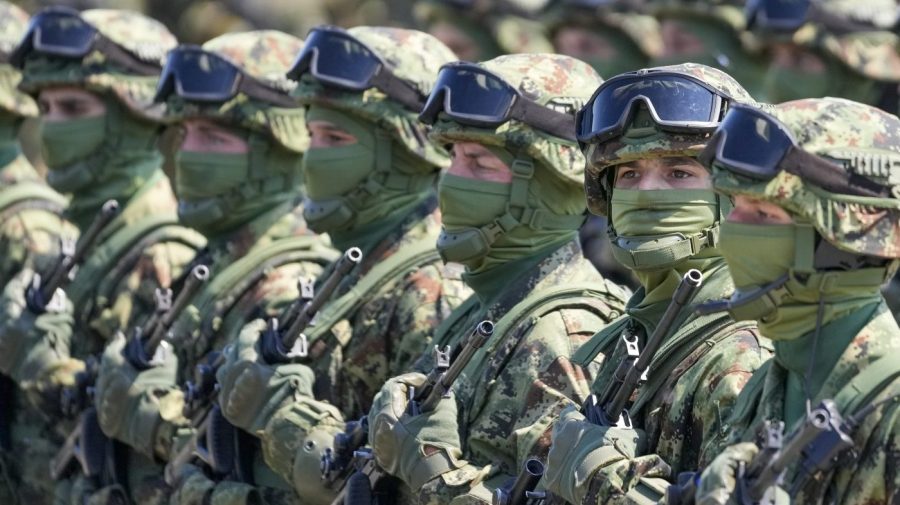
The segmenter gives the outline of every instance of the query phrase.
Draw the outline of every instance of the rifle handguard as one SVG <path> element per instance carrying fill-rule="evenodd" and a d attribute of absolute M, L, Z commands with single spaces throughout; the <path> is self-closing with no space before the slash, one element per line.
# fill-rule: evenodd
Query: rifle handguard
<path fill-rule="evenodd" d="M 420 394 L 415 394 L 414 399 L 411 400 L 407 410 L 413 413 L 420 413 L 433 411 L 441 399 L 448 397 L 453 385 L 475 354 L 490 338 L 495 330 L 493 322 L 486 320 L 479 323 L 466 341 L 463 348 L 453 360 L 446 372 L 440 374 L 434 384 L 430 384 L 423 388 Z"/>
<path fill-rule="evenodd" d="M 542 462 L 534 458 L 530 458 L 524 464 L 522 469 L 513 483 L 508 489 L 504 488 L 499 488 L 494 491 L 492 498 L 492 505 L 525 505 L 532 496 L 534 490 L 544 474 L 544 466 Z"/>

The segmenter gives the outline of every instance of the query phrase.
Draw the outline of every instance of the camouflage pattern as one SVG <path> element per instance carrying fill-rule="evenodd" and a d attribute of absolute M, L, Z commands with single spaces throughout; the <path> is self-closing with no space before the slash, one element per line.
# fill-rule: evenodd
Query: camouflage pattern
<path fill-rule="evenodd" d="M 99 50 L 94 50 L 79 60 L 73 59 L 48 58 L 36 53 L 31 54 L 25 59 L 22 70 L 23 77 L 18 88 L 34 96 L 41 88 L 57 85 L 74 85 L 103 94 L 110 93 L 138 117 L 151 120 L 161 120 L 164 107 L 153 102 L 158 76 L 139 76 L 126 73 Z M 161 67 L 166 53 L 175 47 L 177 41 L 163 25 L 141 14 L 132 11 L 104 9 L 93 9 L 81 12 L 82 18 L 97 29 L 100 33 L 143 62 Z"/>
<path fill-rule="evenodd" d="M 227 124 L 262 132 L 269 135 L 285 148 L 298 153 L 305 152 L 309 141 L 302 108 L 291 108 L 277 107 L 240 93 L 233 98 L 221 104 L 203 104 L 187 101 L 174 94 L 168 98 L 166 114 L 170 119 L 181 119 L 196 116 L 217 120 Z M 295 88 L 295 84 L 284 76 L 302 47 L 303 41 L 285 33 L 272 30 L 261 30 L 223 35 L 204 43 L 203 49 L 225 57 L 248 75 L 277 90 L 287 92 Z"/>
<path fill-rule="evenodd" d="M 583 256 L 577 242 L 572 241 L 554 251 L 534 266 L 517 272 L 501 295 L 486 307 L 472 298 L 453 317 L 453 323 L 432 343 L 452 346 L 470 335 L 476 324 L 485 319 L 498 322 L 515 306 L 530 296 L 569 284 L 592 285 L 596 293 L 569 293 L 554 299 L 552 308 L 533 307 L 511 321 L 508 327 L 497 328 L 491 339 L 475 354 L 454 387 L 459 413 L 463 457 L 468 464 L 433 479 L 414 492 L 419 503 L 431 505 L 448 502 L 456 498 L 490 502 L 490 493 L 516 475 L 526 459 L 534 457 L 545 461 L 550 439 L 547 420 L 556 416 L 578 393 L 584 374 L 571 361 L 571 356 L 592 334 L 622 313 L 626 294 L 621 288 L 603 279 Z M 429 373 L 432 355 L 424 354 L 415 367 L 418 372 Z"/>
<path fill-rule="evenodd" d="M 546 54 L 519 54 L 499 57 L 477 65 L 499 76 L 525 96 L 542 106 L 561 112 L 574 115 L 603 81 L 591 67 L 581 61 L 567 56 Z M 473 142 L 504 148 L 516 154 L 523 153 L 550 168 L 550 175 L 559 179 L 569 188 L 580 188 L 583 180 L 584 160 L 575 142 L 552 136 L 517 120 L 511 120 L 495 128 L 475 128 L 438 117 L 430 136 L 436 143 Z"/>
<path fill-rule="evenodd" d="M 24 34 L 29 20 L 27 13 L 15 5 L 3 0 L 0 4 L 0 107 L 7 112 L 17 116 L 28 117 L 36 116 L 38 112 L 36 104 L 30 97 L 16 89 L 22 75 L 5 62 L 6 56 L 12 52 Z"/>
<path fill-rule="evenodd" d="M 900 14 L 896 2 L 889 0 L 875 0 L 862 6 L 846 0 L 829 0 L 815 4 L 823 13 L 839 22 L 843 20 L 853 23 L 872 26 L 873 29 L 848 31 L 840 26 L 831 27 L 826 23 L 808 22 L 792 33 L 773 37 L 771 33 L 763 32 L 759 37 L 768 41 L 787 39 L 794 44 L 832 56 L 856 73 L 870 79 L 891 82 L 900 81 L 900 37 L 893 28 Z"/>
<path fill-rule="evenodd" d="M 609 197 L 608 192 L 603 183 L 604 174 L 608 168 L 620 164 L 643 159 L 679 156 L 696 157 L 702 151 L 709 139 L 708 133 L 694 134 L 659 131 L 657 135 L 643 139 L 639 142 L 629 142 L 618 136 L 604 142 L 587 144 L 583 150 L 588 162 L 584 177 L 584 182 L 589 210 L 595 214 L 606 215 Z M 680 73 L 694 77 L 716 89 L 735 102 L 754 105 L 759 105 L 740 84 L 727 74 L 719 70 L 705 65 L 690 63 L 677 65 L 656 67 L 652 70 Z"/>
<path fill-rule="evenodd" d="M 895 464 L 900 430 L 897 420 L 900 413 L 900 406 L 892 400 L 900 391 L 900 382 L 894 377 L 866 404 L 879 406 L 871 413 L 863 417 L 857 428 L 851 433 L 856 453 L 851 457 L 843 457 L 838 465 L 818 480 L 814 480 L 791 499 L 791 503 L 803 504 L 828 502 L 843 505 L 857 505 L 895 502 L 900 492 L 900 475 Z M 739 442 L 757 442 L 764 421 L 784 419 L 785 392 L 788 372 L 775 357 L 766 371 L 761 370 L 738 399 L 733 416 L 724 424 L 718 437 L 710 442 L 704 450 L 707 462 L 721 453 L 727 445 Z M 900 329 L 887 307 L 880 303 L 874 310 L 864 310 L 864 324 L 853 332 L 849 344 L 829 371 L 826 380 L 811 400 L 814 406 L 824 399 L 833 398 L 856 377 L 868 370 L 880 358 L 897 355 Z M 829 332 L 826 326 L 820 337 L 825 342 L 835 339 L 846 339 L 845 335 Z M 789 489 L 794 481 L 796 470 L 792 465 L 788 470 L 782 488 Z M 710 499 L 704 503 L 725 503 L 708 495 L 698 495 L 698 500 Z M 883 371 L 897 377 L 896 360 L 891 360 L 892 366 Z M 846 418 L 849 414 L 846 403 L 838 403 L 837 408 Z M 853 400 L 857 394 L 851 394 L 848 399 Z M 737 503 L 732 497 L 727 503 Z M 840 328 L 842 333 L 850 328 Z"/>
<path fill-rule="evenodd" d="M 264 459 L 275 472 L 290 482 L 307 503 L 330 503 L 337 489 L 324 489 L 318 469 L 321 451 L 330 446 L 335 434 L 343 429 L 344 421 L 357 419 L 367 413 L 374 395 L 388 378 L 411 368 L 413 362 L 428 344 L 431 330 L 442 322 L 470 293 L 461 280 L 461 266 L 452 264 L 443 265 L 435 258 L 385 280 L 358 310 L 331 328 L 319 342 L 325 346 L 318 351 L 314 345 L 312 352 L 320 355 L 308 363 L 316 375 L 315 396 L 295 392 L 263 422 L 265 427 L 256 433 L 261 440 Z M 363 282 L 372 268 L 404 249 L 421 243 L 434 244 L 440 229 L 439 214 L 433 210 L 433 200 L 409 217 L 405 225 L 382 240 L 381 245 L 350 275 L 355 280 L 347 281 L 347 287 Z M 241 405 L 224 403 L 224 413 L 230 418 L 241 415 Z M 258 334 L 262 326 L 258 321 L 244 329 Z M 310 442 L 315 450 L 308 448 Z"/>
<path fill-rule="evenodd" d="M 592 467 L 581 464 L 575 491 L 583 504 L 618 503 L 653 503 L 662 496 L 668 483 L 681 471 L 689 471 L 704 463 L 700 451 L 704 443 L 720 434 L 722 421 L 734 407 L 739 394 L 751 376 L 771 355 L 771 344 L 760 336 L 753 323 L 736 323 L 727 316 L 707 316 L 704 321 L 693 313 L 693 307 L 706 301 L 721 299 L 731 294 L 734 288 L 723 259 L 719 258 L 705 272 L 702 287 L 676 321 L 673 331 L 650 363 L 648 381 L 638 389 L 630 410 L 634 428 L 642 432 L 646 450 L 624 457 L 620 455 L 591 458 Z M 628 315 L 611 324 L 583 345 L 574 361 L 586 368 L 595 363 L 602 363 L 589 392 L 600 394 L 612 378 L 616 369 L 625 357 L 625 350 L 618 338 L 623 331 L 634 331 L 643 343 L 655 327 L 661 312 L 654 316 L 642 312 L 635 307 L 644 294 L 640 289 L 629 303 Z M 577 449 L 567 445 L 565 440 L 556 439 L 563 452 Z M 587 396 L 576 396 L 574 406 L 579 408 Z M 568 469 L 557 469 L 565 474 Z"/>
<path fill-rule="evenodd" d="M 360 93 L 346 92 L 323 86 L 306 73 L 301 79 L 293 95 L 303 105 L 317 104 L 351 113 L 379 126 L 416 156 L 427 162 L 422 165 L 423 170 L 430 172 L 436 167 L 446 167 L 448 163 L 447 153 L 439 144 L 423 141 L 427 136 L 427 128 L 417 120 L 418 111 L 410 111 L 374 87 Z M 456 60 L 452 52 L 434 37 L 419 31 L 384 27 L 354 27 L 347 32 L 357 38 L 386 61 L 394 75 L 409 83 L 425 97 L 430 93 L 440 66 Z"/>
<path fill-rule="evenodd" d="M 900 258 L 900 210 L 895 202 L 900 190 L 900 171 L 896 166 L 900 153 L 900 119 L 873 107 L 838 98 L 798 100 L 775 106 L 773 113 L 793 135 L 799 146 L 808 152 L 836 161 L 842 169 L 893 189 L 894 198 L 883 199 L 859 197 L 830 193 L 792 174 L 782 171 L 768 183 L 749 184 L 746 179 L 739 179 L 725 170 L 714 170 L 714 184 L 717 190 L 729 194 L 744 194 L 770 201 L 811 222 L 822 237 L 842 250 L 885 258 Z"/>

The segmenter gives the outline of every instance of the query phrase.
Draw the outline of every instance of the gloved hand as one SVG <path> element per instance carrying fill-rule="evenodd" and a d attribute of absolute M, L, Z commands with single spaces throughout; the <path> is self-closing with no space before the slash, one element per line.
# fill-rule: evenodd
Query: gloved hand
<path fill-rule="evenodd" d="M 713 461 L 702 473 L 696 493 L 695 500 L 698 505 L 711 505 L 740 504 L 737 494 L 737 474 L 740 463 L 749 464 L 758 452 L 758 447 L 752 443 L 740 443 L 729 447 L 716 457 Z"/>
<path fill-rule="evenodd" d="M 237 340 L 222 351 L 226 361 L 217 371 L 217 380 L 220 386 L 219 400 L 224 416 L 235 426 L 258 436 L 260 431 L 264 429 L 273 413 L 280 408 L 286 400 L 295 398 L 300 395 L 312 398 L 315 373 L 308 367 L 301 364 L 270 365 L 264 362 L 258 352 L 257 345 L 260 335 L 265 329 L 265 321 L 257 320 L 250 323 L 243 328 Z"/>
<path fill-rule="evenodd" d="M 59 389 L 74 383 L 75 374 L 83 369 L 84 365 L 80 360 L 72 359 L 69 354 L 74 322 L 72 304 L 59 289 L 46 313 L 36 314 L 26 307 L 25 290 L 34 272 L 25 269 L 4 287 L 0 313 L 0 372 L 9 376 L 23 389 L 30 404 L 51 415 L 59 413 Z"/>
<path fill-rule="evenodd" d="M 604 479 L 603 485 L 617 486 L 615 493 L 623 493 L 627 489 L 622 489 L 625 485 L 611 466 L 619 462 L 630 460 L 645 452 L 646 441 L 644 432 L 640 430 L 612 427 L 604 427 L 588 422 L 574 405 L 563 410 L 554 426 L 544 479 L 547 490 L 563 498 L 570 503 L 580 504 L 591 488 L 597 485 L 594 479 Z M 613 470 L 606 474 L 605 470 Z"/>
<path fill-rule="evenodd" d="M 427 377 L 418 373 L 410 373 L 390 379 L 376 396 L 368 418 L 370 427 L 369 440 L 373 447 L 374 457 L 381 468 L 404 481 L 413 489 L 419 489 L 426 483 L 447 472 L 464 466 L 466 462 L 460 459 L 462 455 L 461 444 L 458 431 L 457 406 L 453 396 L 441 400 L 433 411 L 414 416 L 406 415 L 409 387 L 421 388 Z"/>
<path fill-rule="evenodd" d="M 178 480 L 178 485 L 169 499 L 169 505 L 242 505 L 263 503 L 258 490 L 254 487 L 244 483 L 226 480 L 217 483 L 206 476 L 201 469 L 193 465 L 185 465 L 182 469 L 182 474 Z"/>
<path fill-rule="evenodd" d="M 185 424 L 186 420 L 182 418 L 183 404 L 183 393 L 177 385 L 178 360 L 168 343 L 163 342 L 161 352 L 155 357 L 159 360 L 158 365 L 142 371 L 133 367 L 123 353 L 126 343 L 126 337 L 120 332 L 109 343 L 103 354 L 95 391 L 95 402 L 101 427 L 106 435 L 124 442 L 151 458 L 167 449 L 170 441 L 164 441 L 162 448 L 157 438 L 158 430 L 164 421 Z"/>

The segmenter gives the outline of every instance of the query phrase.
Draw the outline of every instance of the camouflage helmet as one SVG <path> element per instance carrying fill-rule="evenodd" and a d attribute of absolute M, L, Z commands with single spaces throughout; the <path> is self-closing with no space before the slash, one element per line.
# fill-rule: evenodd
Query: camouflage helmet
<path fill-rule="evenodd" d="M 18 90 L 17 86 L 21 79 L 21 74 L 8 63 L 8 58 L 24 34 L 28 23 L 28 15 L 20 8 L 6 1 L 0 1 L 0 108 L 14 115 L 26 117 L 32 117 L 37 115 L 38 109 L 32 98 Z"/>
<path fill-rule="evenodd" d="M 769 42 L 781 40 L 814 50 L 831 57 L 861 76 L 878 81 L 895 82 L 900 80 L 900 36 L 897 32 L 897 27 L 900 22 L 900 9 L 895 0 L 868 0 L 864 2 L 849 0 L 825 0 L 812 3 L 806 22 L 792 32 L 771 31 L 761 27 L 752 27 L 754 31 L 761 34 L 759 38 Z"/>
<path fill-rule="evenodd" d="M 697 157 L 703 150 L 711 136 L 711 132 L 706 131 L 694 133 L 684 132 L 675 133 L 655 128 L 652 134 L 629 138 L 628 132 L 600 143 L 587 143 L 582 148 L 587 159 L 584 183 L 589 208 L 594 214 L 606 215 L 609 198 L 608 190 L 604 180 L 607 169 L 619 164 L 646 159 L 676 157 Z M 727 101 L 757 105 L 756 101 L 749 94 L 738 82 L 723 71 L 704 65 L 692 63 L 685 63 L 678 65 L 656 67 L 622 75 L 639 74 L 650 72 L 670 72 L 683 74 L 697 78 L 722 94 Z"/>
<path fill-rule="evenodd" d="M 544 107 L 573 115 L 581 107 L 603 80 L 590 65 L 569 56 L 554 54 L 516 54 L 502 56 L 476 64 L 502 78 L 525 97 Z M 513 118 L 495 128 L 485 128 L 463 125 L 440 115 L 433 127 L 431 136 L 435 141 L 443 144 L 455 142 L 473 142 L 505 149 L 516 155 L 525 155 L 539 162 L 550 169 L 551 175 L 564 183 L 567 187 L 576 188 L 580 193 L 584 174 L 584 158 L 573 140 L 553 136 Z"/>
<path fill-rule="evenodd" d="M 286 149 L 301 153 L 307 149 L 309 140 L 305 124 L 303 108 L 279 106 L 239 92 L 233 98 L 222 103 L 193 102 L 172 94 L 167 99 L 167 116 L 173 119 L 195 116 L 201 116 L 269 135 Z M 220 56 L 233 64 L 246 75 L 275 90 L 288 95 L 295 86 L 285 75 L 303 44 L 303 40 L 276 30 L 260 30 L 222 35 L 203 44 L 202 49 Z"/>
<path fill-rule="evenodd" d="M 350 113 L 376 125 L 389 133 L 391 137 L 415 156 L 425 161 L 431 167 L 445 167 L 448 163 L 447 153 L 439 144 L 428 141 L 426 128 L 417 119 L 418 111 L 411 110 L 374 87 L 358 92 L 345 91 L 323 85 L 307 73 L 301 76 L 293 95 L 302 105 L 318 105 Z M 364 44 L 386 62 L 391 72 L 399 79 L 409 84 L 424 97 L 430 92 L 441 65 L 456 60 L 455 55 L 444 45 L 431 35 L 419 31 L 399 28 L 361 26 L 346 30 L 349 34 Z"/>
<path fill-rule="evenodd" d="M 96 46 L 81 58 L 74 58 L 49 55 L 35 51 L 28 52 L 26 48 L 31 44 L 30 36 L 23 39 L 16 51 L 22 54 L 21 65 L 23 76 L 20 89 L 32 95 L 37 94 L 42 88 L 61 85 L 74 85 L 100 93 L 109 93 L 120 101 L 126 108 L 139 117 L 154 120 L 161 119 L 163 107 L 153 103 L 153 97 L 165 54 L 176 45 L 177 41 L 164 25 L 142 14 L 129 10 L 95 9 L 80 12 L 58 7 L 45 9 L 36 15 L 32 22 L 45 12 L 68 12 L 79 17 L 135 62 L 132 68 L 121 64 Z"/>
<path fill-rule="evenodd" d="M 713 181 L 715 189 L 729 195 L 744 194 L 772 202 L 812 224 L 822 237 L 837 248 L 854 253 L 883 258 L 900 258 L 900 118 L 871 106 L 839 98 L 823 98 L 791 101 L 776 106 L 769 112 L 784 124 L 803 150 L 836 162 L 837 166 L 853 175 L 863 177 L 881 186 L 891 188 L 891 197 L 879 198 L 832 193 L 786 171 L 781 171 L 770 181 L 758 182 L 737 176 L 726 170 L 714 167 Z"/>

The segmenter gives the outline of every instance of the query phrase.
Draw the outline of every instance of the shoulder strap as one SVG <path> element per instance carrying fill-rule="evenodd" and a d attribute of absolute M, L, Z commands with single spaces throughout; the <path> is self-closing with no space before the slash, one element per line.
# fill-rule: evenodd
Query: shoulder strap
<path fill-rule="evenodd" d="M 869 404 L 895 381 L 900 375 L 900 369 L 897 365 L 897 356 L 887 354 L 870 363 L 842 388 L 835 396 L 834 400 L 844 416 L 848 416 L 852 413 L 856 413 L 863 407 Z"/>
<path fill-rule="evenodd" d="M 334 325 L 353 314 L 365 303 L 369 300 L 374 293 L 394 279 L 400 278 L 424 265 L 438 261 L 440 257 L 434 245 L 433 238 L 430 236 L 398 249 L 395 253 L 376 265 L 358 281 L 344 294 L 326 304 L 324 308 L 316 317 L 315 325 L 310 328 L 307 336 L 310 344 L 327 334 Z"/>
<path fill-rule="evenodd" d="M 64 209 L 67 203 L 65 198 L 46 185 L 35 181 L 24 181 L 0 191 L 0 218 L 5 219 L 10 215 L 26 208 L 42 208 L 60 214 Z"/>
<path fill-rule="evenodd" d="M 614 321 L 602 329 L 576 351 L 573 356 L 572 361 L 584 368 L 588 366 L 597 356 L 601 354 L 608 355 L 612 352 L 621 333 L 628 324 L 629 320 L 629 316 L 623 316 Z"/>

